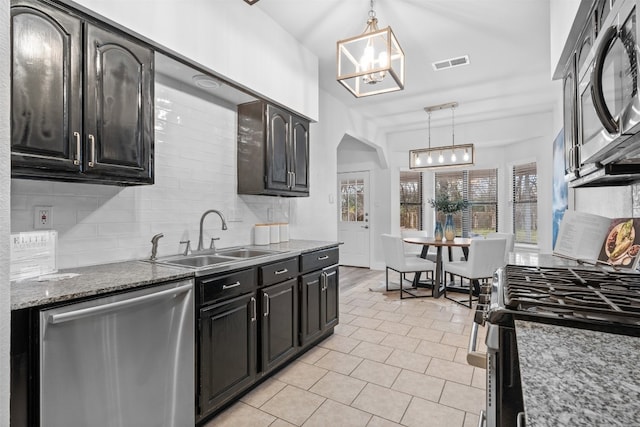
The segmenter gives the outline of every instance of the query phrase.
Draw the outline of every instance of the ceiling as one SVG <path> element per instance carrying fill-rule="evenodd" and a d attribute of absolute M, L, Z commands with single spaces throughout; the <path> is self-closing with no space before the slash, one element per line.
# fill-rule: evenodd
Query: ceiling
<path fill-rule="evenodd" d="M 456 123 L 496 120 L 551 111 L 560 88 L 551 79 L 549 28 L 549 0 L 375 0 L 374 7 L 380 28 L 391 26 L 406 56 L 405 90 L 357 99 L 336 81 L 336 41 L 363 33 L 370 8 L 370 0 L 262 0 L 250 7 L 259 8 L 317 56 L 319 60 L 320 88 L 377 125 L 380 131 L 387 133 L 428 128 L 424 107 L 456 101 L 460 104 L 455 113 Z M 431 63 L 464 55 L 469 55 L 470 65 L 434 71 Z M 450 125 L 451 113 L 432 113 L 432 126 Z"/>

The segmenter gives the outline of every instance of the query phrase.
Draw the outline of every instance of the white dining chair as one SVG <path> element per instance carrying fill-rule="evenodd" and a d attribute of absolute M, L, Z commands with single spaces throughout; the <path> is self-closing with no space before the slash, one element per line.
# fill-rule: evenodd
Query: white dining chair
<path fill-rule="evenodd" d="M 443 274 L 445 282 L 444 291 L 444 297 L 472 309 L 473 300 L 473 280 L 485 281 L 493 276 L 494 271 L 504 265 L 504 254 L 507 241 L 504 239 L 473 239 L 470 244 L 468 259 L 467 261 L 454 261 L 443 264 Z M 469 283 L 469 301 L 467 306 L 466 300 L 458 300 L 447 296 L 447 273 L 461 278 L 461 284 L 463 279 L 467 279 Z"/>
<path fill-rule="evenodd" d="M 506 240 L 505 252 L 504 257 L 504 264 L 506 265 L 509 261 L 509 254 L 514 251 L 515 239 L 515 234 L 509 233 L 491 232 L 484 237 L 487 239 L 501 239 L 501 238 Z"/>
<path fill-rule="evenodd" d="M 385 280 L 386 290 L 389 291 L 389 270 L 397 271 L 400 275 L 400 299 L 403 299 L 403 294 L 407 294 L 415 297 L 431 296 L 431 292 L 429 295 L 420 295 L 411 288 L 405 289 L 403 285 L 404 279 L 404 274 L 411 273 L 424 272 L 429 280 L 433 283 L 434 274 L 436 266 L 434 262 L 412 255 L 406 256 L 404 252 L 403 239 L 399 236 L 387 234 L 382 234 L 381 237 L 386 267 L 385 270 Z"/>

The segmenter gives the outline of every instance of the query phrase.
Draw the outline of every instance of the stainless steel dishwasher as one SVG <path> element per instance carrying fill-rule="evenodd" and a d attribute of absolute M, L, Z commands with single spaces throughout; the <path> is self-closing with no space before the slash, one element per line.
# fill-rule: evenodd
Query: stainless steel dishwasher
<path fill-rule="evenodd" d="M 194 425 L 194 321 L 193 280 L 187 280 L 40 311 L 40 425 L 48 427 L 128 427 L 132 426 L 181 427 Z"/>

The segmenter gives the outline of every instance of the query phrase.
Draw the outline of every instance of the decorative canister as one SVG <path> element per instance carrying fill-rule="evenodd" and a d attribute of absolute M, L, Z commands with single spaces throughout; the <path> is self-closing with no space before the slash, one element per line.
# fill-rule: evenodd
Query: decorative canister
<path fill-rule="evenodd" d="M 441 221 L 436 221 L 436 224 L 434 232 L 434 236 L 435 240 L 440 241 L 443 239 L 443 231 L 442 224 L 439 222 Z"/>
<path fill-rule="evenodd" d="M 280 242 L 285 242 L 289 241 L 289 224 L 287 223 L 280 223 L 279 226 L 279 238 Z"/>
<path fill-rule="evenodd" d="M 269 229 L 270 227 L 270 243 L 279 243 L 280 241 L 280 228 L 279 224 L 270 224 Z"/>
<path fill-rule="evenodd" d="M 447 214 L 445 223 L 444 228 L 444 236 L 447 241 L 449 241 L 454 240 L 455 236 L 455 227 L 452 214 Z"/>
<path fill-rule="evenodd" d="M 270 242 L 270 226 L 267 224 L 256 224 L 254 228 L 254 245 L 268 245 Z"/>

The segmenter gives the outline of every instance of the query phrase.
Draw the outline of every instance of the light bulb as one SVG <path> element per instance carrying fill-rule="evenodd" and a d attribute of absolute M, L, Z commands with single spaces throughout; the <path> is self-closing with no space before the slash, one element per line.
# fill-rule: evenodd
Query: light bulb
<path fill-rule="evenodd" d="M 458 161 L 457 160 L 457 159 L 456 155 L 454 151 L 452 151 L 451 157 L 451 161 L 454 162 Z"/>
<path fill-rule="evenodd" d="M 444 157 L 441 151 L 438 158 L 438 162 L 441 163 L 445 162 L 444 161 Z"/>
<path fill-rule="evenodd" d="M 468 161 L 469 159 L 469 155 L 467 150 L 466 148 L 463 156 L 463 160 L 465 161 Z"/>
<path fill-rule="evenodd" d="M 367 70 L 371 68 L 374 56 L 374 51 L 373 46 L 369 45 L 365 47 L 363 54 L 360 60 L 360 65 L 362 69 L 363 70 Z"/>
<path fill-rule="evenodd" d="M 428 164 L 432 164 L 433 160 L 432 159 L 431 153 L 430 152 L 427 158 L 427 162 Z"/>
<path fill-rule="evenodd" d="M 421 164 L 421 160 L 419 155 L 416 155 L 415 162 L 416 165 L 420 165 Z"/>

